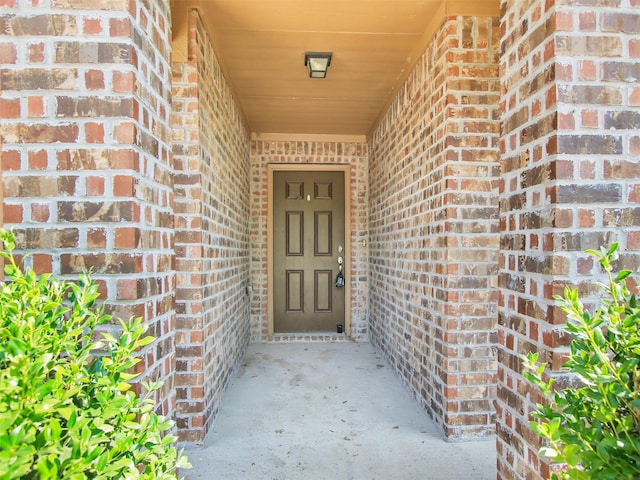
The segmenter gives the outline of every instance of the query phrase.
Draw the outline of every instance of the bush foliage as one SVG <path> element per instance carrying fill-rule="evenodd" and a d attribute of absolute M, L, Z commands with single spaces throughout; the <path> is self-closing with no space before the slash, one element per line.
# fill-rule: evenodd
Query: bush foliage
<path fill-rule="evenodd" d="M 612 262 L 618 258 L 618 243 L 610 248 L 587 252 L 596 256 L 607 275 L 608 283 L 598 283 L 604 294 L 593 315 L 583 305 L 576 289 L 566 288 L 563 297 L 556 297 L 568 319 L 565 330 L 571 338 L 570 353 L 563 368 L 574 376 L 574 386 L 560 388 L 553 388 L 554 378 L 546 378 L 544 365 L 538 365 L 538 354 L 530 354 L 524 357 L 526 368 L 525 377 L 551 399 L 550 404 L 538 405 L 535 415 L 539 420 L 530 423 L 533 430 L 548 442 L 539 452 L 555 461 L 566 463 L 566 468 L 559 474 L 562 479 L 592 480 L 609 479 L 640 479 L 640 310 L 636 296 L 626 285 L 632 271 L 622 270 L 614 276 Z"/>
<path fill-rule="evenodd" d="M 98 288 L 88 275 L 81 275 L 77 282 L 62 281 L 47 275 L 37 276 L 30 268 L 23 271 L 13 255 L 15 237 L 2 229 L 0 235 L 5 251 L 0 253 L 5 260 L 6 281 L 0 284 L 0 479 L 175 479 L 178 467 L 189 465 L 175 448 L 175 437 L 170 434 L 171 422 L 154 412 L 155 405 L 151 396 L 161 383 L 143 384 L 147 394 L 139 396 L 132 389 L 132 368 L 137 362 L 135 351 L 154 340 L 145 334 L 146 326 L 138 319 L 121 323 L 118 335 L 95 331 L 98 325 L 114 323 L 97 303 Z"/>

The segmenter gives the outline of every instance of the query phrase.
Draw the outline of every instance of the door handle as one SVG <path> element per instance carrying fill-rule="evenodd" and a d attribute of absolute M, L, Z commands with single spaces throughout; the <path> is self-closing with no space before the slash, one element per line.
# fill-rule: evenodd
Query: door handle
<path fill-rule="evenodd" d="M 336 287 L 344 287 L 345 283 L 344 275 L 342 271 L 343 269 L 343 257 L 339 256 L 337 260 L 339 269 L 336 279 L 336 284 L 335 282 Z"/>

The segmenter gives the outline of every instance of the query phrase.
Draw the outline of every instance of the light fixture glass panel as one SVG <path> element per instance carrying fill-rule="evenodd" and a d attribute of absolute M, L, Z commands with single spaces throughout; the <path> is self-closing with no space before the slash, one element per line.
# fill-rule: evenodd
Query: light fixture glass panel
<path fill-rule="evenodd" d="M 308 61 L 311 66 L 311 70 L 315 72 L 320 71 L 326 71 L 327 69 L 328 59 L 326 58 L 312 58 Z"/>
<path fill-rule="evenodd" d="M 332 54 L 329 52 L 306 52 L 305 57 L 305 64 L 307 67 L 310 78 L 325 78 L 327 74 L 327 70 L 331 63 L 331 58 Z"/>

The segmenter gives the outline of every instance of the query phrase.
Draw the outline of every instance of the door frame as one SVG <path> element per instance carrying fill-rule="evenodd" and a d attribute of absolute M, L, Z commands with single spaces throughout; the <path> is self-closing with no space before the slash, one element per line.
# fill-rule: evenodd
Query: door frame
<path fill-rule="evenodd" d="M 273 174 L 277 171 L 299 171 L 303 172 L 318 171 L 327 171 L 342 172 L 344 176 L 345 241 L 344 270 L 346 278 L 345 287 L 345 303 L 344 310 L 345 314 L 344 323 L 346 337 L 351 337 L 351 278 L 353 274 L 351 268 L 351 164 L 301 164 L 279 163 L 268 163 L 267 168 L 267 292 L 267 333 L 270 337 L 274 335 L 274 331 L 273 268 Z"/>

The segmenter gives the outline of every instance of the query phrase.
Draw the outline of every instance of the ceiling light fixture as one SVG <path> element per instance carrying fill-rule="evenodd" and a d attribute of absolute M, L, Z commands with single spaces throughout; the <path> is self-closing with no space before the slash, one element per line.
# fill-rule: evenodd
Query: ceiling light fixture
<path fill-rule="evenodd" d="M 332 56 L 332 52 L 305 52 L 305 66 L 307 67 L 310 78 L 326 78 L 327 70 L 330 65 Z"/>

